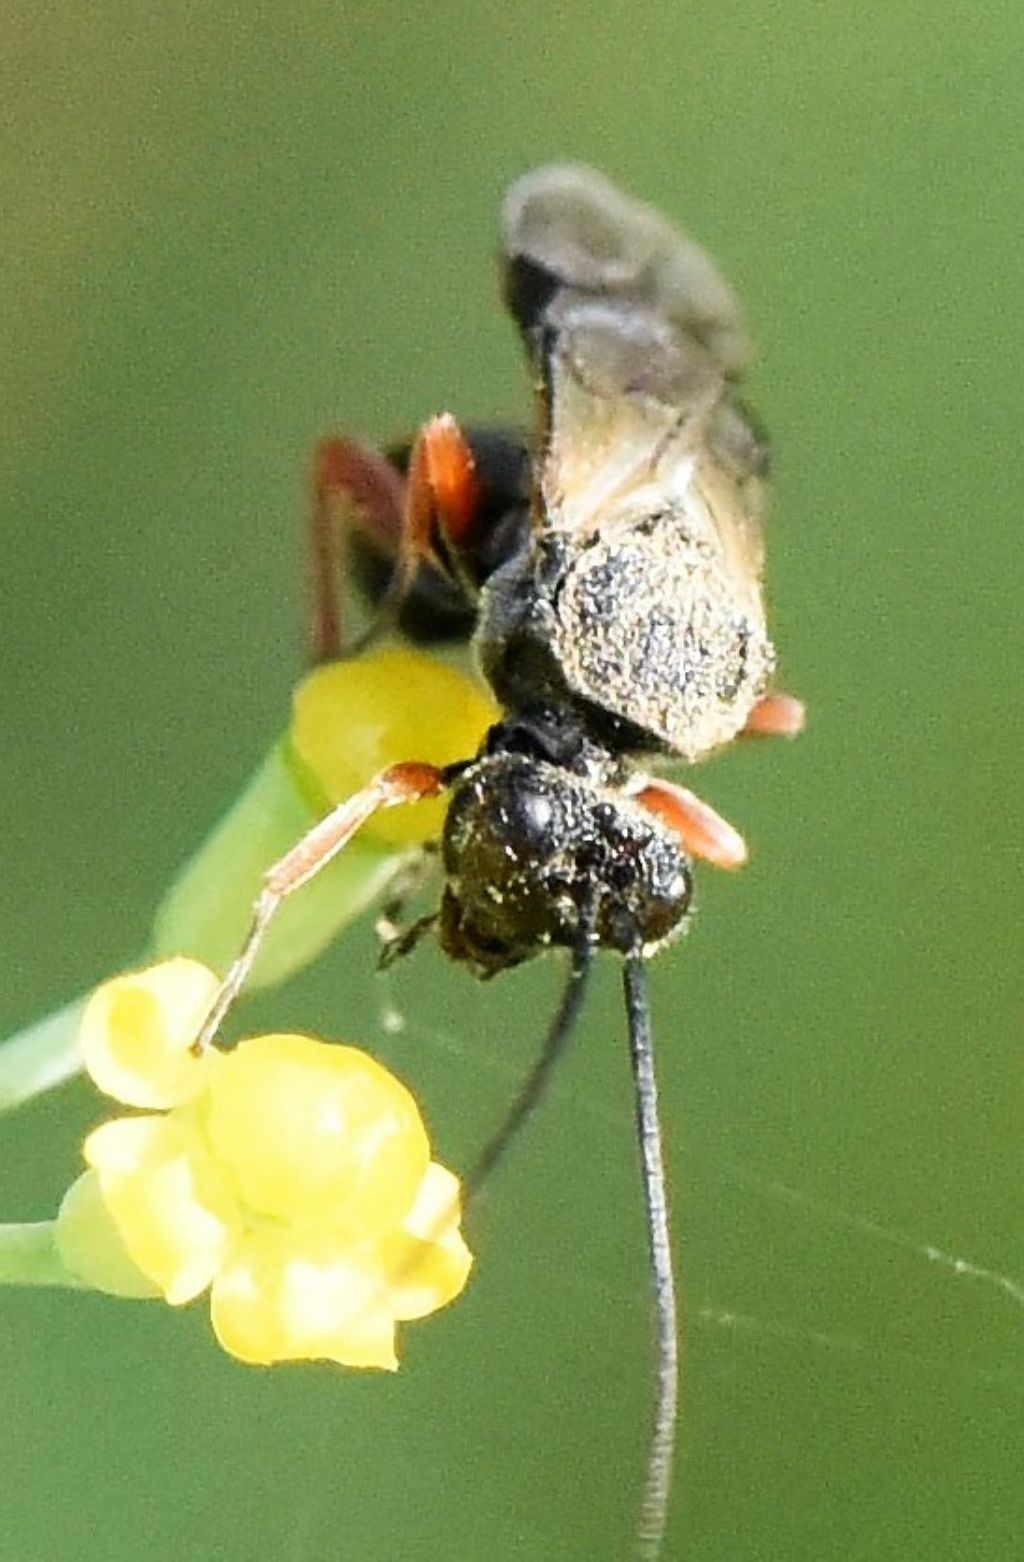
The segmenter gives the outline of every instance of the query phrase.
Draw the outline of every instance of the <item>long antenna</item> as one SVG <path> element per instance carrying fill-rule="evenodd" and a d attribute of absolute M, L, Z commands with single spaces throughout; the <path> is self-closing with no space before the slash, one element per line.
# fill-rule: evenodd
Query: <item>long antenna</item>
<path fill-rule="evenodd" d="M 542 1097 L 557 1064 L 563 1055 L 571 1038 L 582 1007 L 594 956 L 592 908 L 585 908 L 580 920 L 579 935 L 572 954 L 571 966 L 560 1004 L 551 1022 L 542 1051 L 503 1120 L 483 1149 L 465 1180 L 467 1202 L 477 1194 L 486 1180 L 503 1159 L 512 1143 Z"/>
<path fill-rule="evenodd" d="M 646 1215 L 655 1319 L 656 1363 L 652 1417 L 637 1536 L 638 1562 L 657 1562 L 668 1523 L 679 1394 L 679 1358 L 677 1308 L 651 1028 L 649 999 L 643 955 L 636 949 L 625 958 L 624 987 Z"/>

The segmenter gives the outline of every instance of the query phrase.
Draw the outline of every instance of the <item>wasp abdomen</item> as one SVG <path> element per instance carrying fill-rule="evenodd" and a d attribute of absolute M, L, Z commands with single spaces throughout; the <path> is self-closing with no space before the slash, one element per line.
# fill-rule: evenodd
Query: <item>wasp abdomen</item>
<path fill-rule="evenodd" d="M 763 691 L 775 659 L 757 597 L 737 595 L 734 578 L 713 546 L 687 529 L 686 518 L 670 510 L 633 525 L 611 527 L 567 562 L 552 618 L 552 651 L 572 692 L 629 721 L 687 760 L 696 760 L 741 731 L 757 698 Z"/>
<path fill-rule="evenodd" d="M 540 536 L 513 567 L 495 576 L 483 599 L 476 645 L 485 675 L 507 708 L 521 708 L 539 693 L 576 711 L 592 731 L 612 740 L 618 750 L 669 750 L 692 762 L 731 739 L 743 728 L 774 667 L 774 651 L 766 629 L 760 593 L 739 579 L 712 535 L 699 535 L 685 512 L 671 508 L 621 521 L 592 535 L 584 546 L 570 546 L 561 537 Z"/>

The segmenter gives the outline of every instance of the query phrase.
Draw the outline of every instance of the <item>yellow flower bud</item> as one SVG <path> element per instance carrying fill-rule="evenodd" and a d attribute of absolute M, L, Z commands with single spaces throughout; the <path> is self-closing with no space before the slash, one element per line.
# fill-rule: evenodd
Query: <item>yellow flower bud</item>
<path fill-rule="evenodd" d="M 395 1077 L 368 1055 L 351 1047 L 334 1046 L 300 1035 L 266 1035 L 242 1043 L 223 1059 L 210 1093 L 208 1132 L 213 1151 L 231 1172 L 245 1204 L 261 1214 L 308 1222 L 327 1219 L 356 1238 L 396 1225 L 411 1204 L 429 1161 L 429 1143 L 414 1098 Z"/>
<path fill-rule="evenodd" d="M 194 960 L 176 958 L 142 971 L 118 976 L 100 986 L 90 999 L 81 1022 L 80 1038 L 85 1067 L 102 1092 L 130 1106 L 151 1109 L 174 1107 L 196 1097 L 206 1086 L 215 1058 L 210 1052 L 199 1058 L 188 1051 L 219 983 L 212 972 Z"/>
<path fill-rule="evenodd" d="M 427 1168 L 401 1233 L 381 1245 L 380 1262 L 390 1279 L 389 1304 L 398 1320 L 410 1320 L 428 1315 L 459 1295 L 467 1281 L 473 1259 L 460 1231 L 460 1189 L 458 1180 L 447 1168 L 432 1162 Z"/>
<path fill-rule="evenodd" d="M 82 1151 L 88 1164 L 97 1171 L 103 1198 L 134 1264 L 158 1286 L 168 1302 L 177 1306 L 201 1294 L 221 1267 L 244 1225 L 227 1173 L 210 1154 L 194 1126 L 173 1114 L 161 1117 L 118 1118 L 105 1123 L 88 1136 Z"/>
<path fill-rule="evenodd" d="M 302 1359 L 328 1359 L 350 1366 L 396 1369 L 395 1318 L 388 1308 L 388 1287 L 372 1244 L 352 1247 L 327 1228 L 295 1232 L 267 1229 L 253 1231 L 213 1282 L 210 1317 L 222 1347 L 245 1361 L 257 1363 Z"/>
<path fill-rule="evenodd" d="M 317 668 L 295 689 L 290 733 L 292 757 L 318 790 L 322 801 L 331 805 L 354 793 L 386 766 L 408 760 L 420 760 L 442 767 L 474 755 L 487 728 L 498 719 L 497 708 L 485 692 L 461 672 L 416 651 L 400 647 Z M 399 846 L 437 838 L 443 821 L 444 801 L 432 800 L 384 811 L 369 822 L 362 833 L 367 838 Z"/>
<path fill-rule="evenodd" d="M 192 962 L 176 960 L 106 983 L 90 1003 L 85 1022 L 87 1062 L 106 1088 L 132 1103 L 171 1106 L 168 1112 L 113 1118 L 88 1135 L 83 1152 L 90 1169 L 68 1190 L 56 1226 L 55 1239 L 64 1268 L 88 1284 L 124 1296 L 162 1296 L 176 1306 L 211 1288 L 211 1316 L 224 1349 L 248 1363 L 323 1358 L 352 1366 L 396 1368 L 395 1322 L 423 1316 L 450 1302 L 465 1286 L 472 1260 L 459 1231 L 459 1184 L 451 1173 L 430 1160 L 429 1142 L 415 1099 L 380 1063 L 358 1050 L 299 1035 L 266 1035 L 198 1061 L 186 1050 L 215 985 L 213 974 Z"/>

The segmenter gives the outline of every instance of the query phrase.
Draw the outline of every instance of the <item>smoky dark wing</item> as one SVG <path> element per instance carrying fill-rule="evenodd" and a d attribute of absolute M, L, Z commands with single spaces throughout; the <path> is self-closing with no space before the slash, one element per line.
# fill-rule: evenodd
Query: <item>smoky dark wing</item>
<path fill-rule="evenodd" d="M 522 177 L 508 191 L 502 212 L 502 247 L 506 270 L 506 299 L 533 353 L 544 346 L 536 339 L 547 324 L 557 323 L 559 302 L 572 295 L 630 310 L 645 311 L 669 325 L 672 330 L 703 345 L 726 376 L 738 375 L 749 357 L 749 345 L 738 299 L 705 251 L 655 209 L 622 193 L 599 172 L 579 164 L 543 166 Z"/>
<path fill-rule="evenodd" d="M 505 297 L 532 360 L 540 401 L 541 446 L 537 468 L 539 513 L 544 523 L 578 533 L 599 524 L 609 496 L 649 479 L 668 448 L 682 464 L 699 452 L 710 419 L 749 356 L 746 333 L 736 297 L 704 250 L 653 209 L 623 194 L 595 170 L 573 165 L 553 165 L 530 172 L 509 189 L 503 210 L 502 233 Z"/>

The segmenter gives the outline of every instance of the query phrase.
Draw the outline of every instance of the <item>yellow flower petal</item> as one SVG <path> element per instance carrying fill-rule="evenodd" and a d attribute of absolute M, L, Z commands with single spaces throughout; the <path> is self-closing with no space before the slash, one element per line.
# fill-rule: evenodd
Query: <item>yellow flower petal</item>
<path fill-rule="evenodd" d="M 457 1178 L 446 1168 L 433 1162 L 428 1166 L 412 1207 L 403 1224 L 403 1234 L 389 1238 L 381 1247 L 381 1263 L 389 1277 L 388 1306 L 398 1320 L 411 1320 L 432 1313 L 458 1296 L 467 1282 L 473 1259 L 460 1231 L 460 1186 Z"/>
<path fill-rule="evenodd" d="M 84 1148 L 85 1159 L 97 1172 L 104 1201 L 134 1264 L 157 1285 L 172 1306 L 187 1302 L 207 1287 L 241 1232 L 241 1217 L 229 1180 L 205 1146 L 193 1124 L 173 1114 L 166 1117 L 119 1118 L 103 1124 L 87 1138 Z"/>
<path fill-rule="evenodd" d="M 103 1198 L 98 1174 L 91 1170 L 82 1174 L 66 1192 L 58 1213 L 55 1229 L 55 1241 L 62 1263 L 78 1278 L 98 1290 L 126 1298 L 152 1298 L 161 1295 L 160 1288 L 134 1264 Z"/>
<path fill-rule="evenodd" d="M 429 1143 L 415 1100 L 405 1087 L 373 1058 L 357 1049 L 325 1043 L 300 1035 L 265 1035 L 246 1041 L 224 1057 L 210 1091 L 207 1128 L 212 1149 L 233 1176 L 241 1198 L 254 1212 L 311 1224 L 327 1219 L 351 1238 L 373 1236 L 397 1227 L 412 1203 L 429 1161 Z"/>
<path fill-rule="evenodd" d="M 333 1233 L 321 1231 L 292 1232 L 270 1228 L 250 1232 L 212 1284 L 211 1317 L 219 1342 L 226 1351 L 244 1361 L 257 1364 L 303 1359 L 329 1359 L 346 1366 L 397 1369 L 394 1320 L 381 1304 L 385 1291 L 371 1249 L 341 1246 Z"/>
<path fill-rule="evenodd" d="M 106 981 L 92 996 L 83 1015 L 80 1034 L 85 1066 L 94 1081 L 105 1094 L 132 1106 L 153 1109 L 173 1107 L 194 1098 L 206 1085 L 217 1058 L 212 1052 L 199 1059 L 188 1050 L 217 987 L 218 978 L 204 966 L 192 960 L 178 958 Z"/>
<path fill-rule="evenodd" d="M 290 737 L 293 757 L 312 779 L 320 796 L 314 802 L 333 804 L 362 787 L 379 769 L 411 758 L 442 766 L 473 756 L 487 728 L 498 719 L 497 708 L 480 687 L 459 671 L 411 649 L 396 648 L 318 667 L 295 689 Z M 364 837 L 394 845 L 407 845 L 438 837 L 443 819 L 444 802 L 428 801 L 381 812 L 363 828 Z"/>

